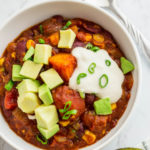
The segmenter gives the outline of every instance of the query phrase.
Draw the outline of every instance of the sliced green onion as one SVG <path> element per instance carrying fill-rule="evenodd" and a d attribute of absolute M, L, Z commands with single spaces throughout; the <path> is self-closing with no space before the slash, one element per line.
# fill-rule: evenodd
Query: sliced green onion
<path fill-rule="evenodd" d="M 111 61 L 110 60 L 106 60 L 105 63 L 108 67 L 109 66 L 111 65 Z"/>
<path fill-rule="evenodd" d="M 88 68 L 89 73 L 93 74 L 95 71 L 96 65 L 97 64 L 93 62 L 93 64 L 92 62 Z"/>
<path fill-rule="evenodd" d="M 81 98 L 84 99 L 85 97 L 85 93 L 80 91 L 79 93 Z"/>
<path fill-rule="evenodd" d="M 94 46 L 90 43 L 88 43 L 85 48 L 90 49 Z"/>
<path fill-rule="evenodd" d="M 72 102 L 73 101 L 69 101 L 65 103 L 64 109 L 59 109 L 60 114 L 61 113 L 64 113 L 68 111 L 70 109 Z"/>
<path fill-rule="evenodd" d="M 14 83 L 11 79 L 6 85 L 5 83 L 5 88 L 8 92 L 9 91 L 13 88 Z"/>
<path fill-rule="evenodd" d="M 35 50 L 33 50 L 35 49 L 31 46 L 27 52 L 26 53 L 23 59 L 23 61 L 25 61 L 29 59 L 31 59 L 32 55 L 33 55 Z"/>
<path fill-rule="evenodd" d="M 77 84 L 80 84 L 80 79 L 86 77 L 88 75 L 85 73 L 80 73 L 77 78 Z"/>
<path fill-rule="evenodd" d="M 71 21 L 68 21 L 64 27 L 62 27 L 62 30 L 66 30 L 72 23 Z"/>
<path fill-rule="evenodd" d="M 36 137 L 37 141 L 41 142 L 44 146 L 45 145 L 48 143 L 48 140 L 43 137 L 44 136 L 38 135 Z"/>
<path fill-rule="evenodd" d="M 41 44 L 45 44 L 45 40 L 43 39 L 39 39 L 39 43 Z"/>
<path fill-rule="evenodd" d="M 105 74 L 104 74 L 100 77 L 99 81 L 99 85 L 101 88 L 105 88 L 107 86 L 108 82 L 108 76 Z M 103 85 L 102 80 L 105 79 L 106 80 L 104 84 Z"/>
<path fill-rule="evenodd" d="M 96 51 L 100 50 L 100 48 L 96 46 L 94 46 L 90 43 L 89 42 L 86 46 L 86 48 L 94 52 L 98 52 Z"/>
<path fill-rule="evenodd" d="M 41 25 L 39 26 L 40 30 L 40 32 L 42 35 L 44 31 L 43 30 L 43 26 Z"/>
<path fill-rule="evenodd" d="M 63 115 L 62 119 L 64 120 L 68 120 L 69 119 L 71 115 L 76 115 L 77 114 L 77 110 L 71 110 L 67 112 Z"/>
<path fill-rule="evenodd" d="M 92 52 L 98 52 L 96 51 L 100 50 L 100 48 L 96 46 L 93 46 L 90 50 L 94 51 Z"/>
<path fill-rule="evenodd" d="M 72 129 L 72 132 L 75 133 L 76 133 L 76 130 Z"/>

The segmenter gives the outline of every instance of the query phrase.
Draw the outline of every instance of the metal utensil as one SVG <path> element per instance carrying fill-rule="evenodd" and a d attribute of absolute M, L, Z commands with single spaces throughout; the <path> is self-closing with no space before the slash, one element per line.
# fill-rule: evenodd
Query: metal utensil
<path fill-rule="evenodd" d="M 150 59 L 150 43 L 143 35 L 134 25 L 130 23 L 128 19 L 126 17 L 121 11 L 118 7 L 117 4 L 117 0 L 93 0 L 95 1 L 91 0 L 84 0 L 93 4 L 95 3 L 98 6 L 104 8 L 108 8 L 110 10 L 120 19 L 127 29 L 136 43 L 139 47 L 140 52 L 142 51 L 146 57 L 147 57 L 149 61 Z"/>

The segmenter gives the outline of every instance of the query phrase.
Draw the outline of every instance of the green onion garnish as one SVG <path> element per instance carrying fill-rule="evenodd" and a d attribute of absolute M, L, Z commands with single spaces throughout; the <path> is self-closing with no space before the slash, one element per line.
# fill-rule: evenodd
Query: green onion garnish
<path fill-rule="evenodd" d="M 98 52 L 96 51 L 100 50 L 100 48 L 96 46 L 94 46 L 90 43 L 89 43 L 84 47 L 94 52 Z"/>
<path fill-rule="evenodd" d="M 40 32 L 42 35 L 44 31 L 43 30 L 43 26 L 41 25 L 39 26 L 40 30 Z"/>
<path fill-rule="evenodd" d="M 93 46 L 90 50 L 94 51 L 92 52 L 98 52 L 96 51 L 100 50 L 100 48 L 96 46 Z"/>
<path fill-rule="evenodd" d="M 26 53 L 23 59 L 23 61 L 25 61 L 29 59 L 31 59 L 32 55 L 33 55 L 35 50 L 33 50 L 35 49 L 31 46 L 27 52 Z"/>
<path fill-rule="evenodd" d="M 9 91 L 13 88 L 14 83 L 11 79 L 6 85 L 5 83 L 5 88 L 8 92 Z"/>
<path fill-rule="evenodd" d="M 110 60 L 106 60 L 105 63 L 108 67 L 109 66 L 111 65 L 111 61 Z"/>
<path fill-rule="evenodd" d="M 85 93 L 80 91 L 79 93 L 81 98 L 84 99 L 85 97 Z"/>
<path fill-rule="evenodd" d="M 94 46 L 90 43 L 88 43 L 86 46 L 87 49 L 90 49 Z"/>
<path fill-rule="evenodd" d="M 72 132 L 75 133 L 76 133 L 76 130 L 72 129 Z"/>
<path fill-rule="evenodd" d="M 85 73 L 80 73 L 77 78 L 77 84 L 80 84 L 80 79 L 86 77 L 88 75 Z"/>
<path fill-rule="evenodd" d="M 62 27 L 62 30 L 66 30 L 72 23 L 71 21 L 68 21 L 64 27 Z"/>
<path fill-rule="evenodd" d="M 60 114 L 61 113 L 64 113 L 68 111 L 70 109 L 72 102 L 73 101 L 69 101 L 65 103 L 64 109 L 59 109 Z"/>
<path fill-rule="evenodd" d="M 99 81 L 99 85 L 101 88 L 105 88 L 107 86 L 108 82 L 108 76 L 105 74 L 104 74 L 100 77 Z M 103 85 L 102 80 L 105 79 L 105 83 Z"/>
<path fill-rule="evenodd" d="M 69 119 L 71 115 L 76 115 L 77 114 L 77 110 L 71 110 L 67 112 L 63 115 L 62 119 L 64 120 L 68 120 Z"/>
<path fill-rule="evenodd" d="M 39 43 L 41 44 L 45 44 L 45 40 L 43 39 L 39 39 Z"/>
<path fill-rule="evenodd" d="M 95 71 L 96 65 L 93 61 L 93 64 L 92 62 L 88 68 L 89 73 L 93 74 Z"/>
<path fill-rule="evenodd" d="M 48 140 L 41 135 L 37 135 L 36 137 L 37 141 L 41 142 L 44 146 L 45 145 L 48 143 Z"/>

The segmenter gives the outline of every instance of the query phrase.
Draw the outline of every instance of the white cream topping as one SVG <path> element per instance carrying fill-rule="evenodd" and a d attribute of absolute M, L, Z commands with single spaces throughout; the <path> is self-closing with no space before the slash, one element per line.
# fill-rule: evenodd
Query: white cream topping
<path fill-rule="evenodd" d="M 72 76 L 69 81 L 69 87 L 75 90 L 84 92 L 85 93 L 94 93 L 100 98 L 106 98 L 106 97 L 110 98 L 112 104 L 116 102 L 121 98 L 122 94 L 122 84 L 124 80 L 124 76 L 121 70 L 118 66 L 116 62 L 113 60 L 111 58 L 107 52 L 108 51 L 102 50 L 100 50 L 96 52 L 93 52 L 85 48 L 79 47 L 78 47 L 74 49 L 73 48 L 72 55 L 76 57 L 77 61 L 77 67 L 74 72 Z M 104 74 L 106 74 L 108 77 L 108 83 L 105 88 L 101 88 L 99 84 L 99 81 L 100 77 Z M 89 66 L 93 63 L 97 64 L 95 70 L 93 74 L 90 74 L 88 70 Z M 77 84 L 77 78 L 80 73 L 85 73 L 88 75 L 85 77 L 80 79 L 80 84 Z M 111 64 L 110 66 L 107 66 L 105 62 L 107 60 L 108 60 L 112 63 Z M 102 84 L 104 85 L 106 82 L 105 78 L 102 79 Z"/>

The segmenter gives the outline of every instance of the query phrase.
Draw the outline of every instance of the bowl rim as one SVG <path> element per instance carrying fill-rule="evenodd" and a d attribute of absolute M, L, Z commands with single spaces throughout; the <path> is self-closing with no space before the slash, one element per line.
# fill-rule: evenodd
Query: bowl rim
<path fill-rule="evenodd" d="M 84 0 L 52 0 L 50 1 L 42 1 L 35 3 L 32 4 L 21 9 L 16 11 L 13 15 L 7 18 L 0 26 L 0 31 L 10 22 L 18 15 L 31 9 L 37 7 L 41 5 L 45 5 L 50 3 L 61 2 L 65 2 L 77 4 L 82 4 L 92 8 L 96 9 L 101 12 L 101 13 L 106 15 L 107 17 L 120 26 L 120 27 L 126 35 L 129 40 L 130 41 L 133 48 L 132 51 L 134 51 L 135 56 L 137 60 L 137 65 L 138 75 L 137 79 L 138 83 L 137 91 L 135 95 L 134 103 L 131 108 L 123 123 L 113 136 L 109 137 L 106 141 L 97 147 L 94 148 L 94 150 L 99 150 L 97 149 L 103 148 L 115 138 L 121 131 L 125 126 L 130 118 L 135 107 L 135 105 L 138 99 L 140 93 L 142 80 L 142 69 L 140 57 L 138 52 L 137 47 L 134 42 L 127 30 L 119 20 L 107 11 L 95 5 L 88 1 Z M 19 150 L 25 150 L 19 147 L 14 143 L 10 140 L 8 140 L 0 131 L 0 136 L 3 140 L 14 148 L 18 149 Z M 100 140 L 93 144 L 94 145 L 100 141 Z M 33 146 L 35 146 L 27 142 L 26 143 L 31 145 Z M 84 147 L 80 149 L 83 149 L 88 147 Z M 92 145 L 88 146 L 89 147 Z"/>

